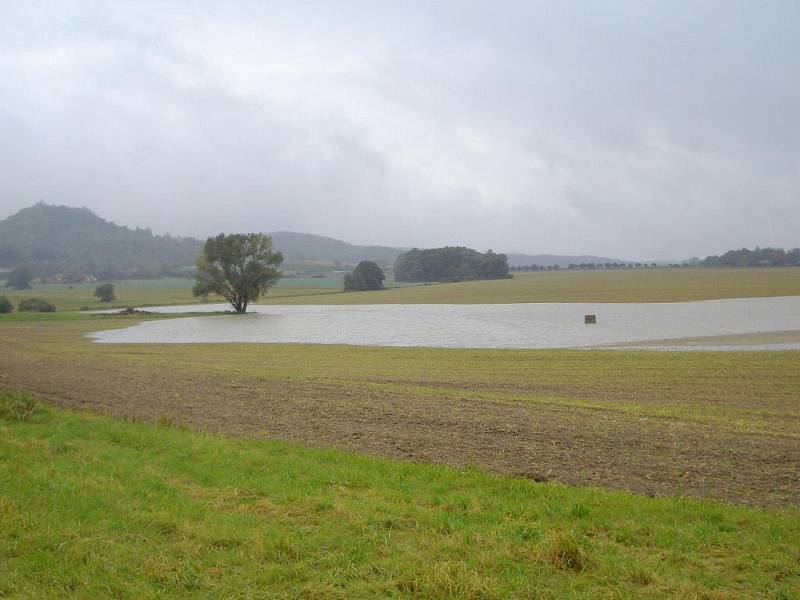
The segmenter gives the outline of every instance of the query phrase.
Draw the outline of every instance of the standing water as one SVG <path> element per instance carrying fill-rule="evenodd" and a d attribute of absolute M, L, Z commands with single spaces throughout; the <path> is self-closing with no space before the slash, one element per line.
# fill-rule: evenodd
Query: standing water
<path fill-rule="evenodd" d="M 92 333 L 90 337 L 101 343 L 297 343 L 468 348 L 550 348 L 606 346 L 640 341 L 800 330 L 800 296 L 717 300 L 679 303 L 577 303 L 385 305 L 255 305 L 247 315 L 204 316 L 145 322 L 132 327 Z M 162 313 L 225 311 L 228 305 L 190 305 L 147 309 Z M 799 337 L 788 343 L 747 347 L 800 349 Z M 597 323 L 589 326 L 584 323 L 586 314 L 597 314 Z M 719 347 L 718 343 L 709 343 L 706 347 Z"/>

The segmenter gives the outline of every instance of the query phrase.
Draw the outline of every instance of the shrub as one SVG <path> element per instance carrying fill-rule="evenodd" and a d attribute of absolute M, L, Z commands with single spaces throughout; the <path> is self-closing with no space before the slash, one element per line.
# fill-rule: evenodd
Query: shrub
<path fill-rule="evenodd" d="M 18 311 L 37 312 L 45 313 L 46 312 L 55 312 L 56 308 L 54 305 L 38 298 L 29 298 L 19 302 Z"/>
<path fill-rule="evenodd" d="M 26 421 L 42 411 L 41 405 L 29 394 L 21 393 L 4 392 L 0 391 L 0 419 L 4 419 L 12 421 Z"/>
<path fill-rule="evenodd" d="M 0 296 L 0 313 L 11 313 L 14 308 L 12 303 L 4 296 Z"/>

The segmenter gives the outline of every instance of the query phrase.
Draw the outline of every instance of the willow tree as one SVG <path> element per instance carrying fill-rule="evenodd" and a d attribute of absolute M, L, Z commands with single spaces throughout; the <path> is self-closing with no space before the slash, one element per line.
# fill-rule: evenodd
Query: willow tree
<path fill-rule="evenodd" d="M 283 260 L 282 253 L 273 251 L 271 236 L 257 233 L 220 235 L 207 239 L 197 260 L 196 282 L 193 289 L 194 296 L 207 297 L 209 293 L 219 294 L 229 302 L 237 313 L 246 313 L 248 304 L 255 301 L 279 280 L 281 273 L 277 268 Z"/>

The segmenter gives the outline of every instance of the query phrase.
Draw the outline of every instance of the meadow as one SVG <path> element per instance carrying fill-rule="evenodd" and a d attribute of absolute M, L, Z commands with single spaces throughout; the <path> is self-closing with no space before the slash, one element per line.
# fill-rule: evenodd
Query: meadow
<path fill-rule="evenodd" d="M 224 302 L 223 298 L 211 294 L 208 299 L 196 298 L 192 295 L 193 280 L 167 277 L 159 279 L 125 280 L 114 281 L 116 300 L 109 303 L 102 302 L 93 294 L 100 282 L 67 284 L 47 283 L 33 283 L 31 289 L 25 290 L 6 289 L 0 286 L 0 295 L 4 295 L 16 305 L 23 299 L 33 297 L 41 298 L 55 305 L 59 311 L 95 310 L 113 308 L 199 304 Z M 322 294 L 342 293 L 342 279 L 337 277 L 315 278 L 292 278 L 279 279 L 279 283 L 268 291 L 268 299 L 277 300 L 297 296 L 307 298 Z M 403 286 L 408 284 L 399 284 L 389 281 L 387 287 Z"/>
<path fill-rule="evenodd" d="M 340 278 L 288 278 L 282 280 L 258 301 L 265 304 L 402 304 L 455 303 L 460 304 L 538 302 L 672 302 L 728 298 L 800 295 L 800 268 L 781 268 L 712 269 L 708 268 L 634 269 L 591 271 L 556 271 L 515 273 L 512 279 L 424 285 L 409 285 L 388 280 L 386 290 L 367 292 L 342 292 Z M 97 283 L 67 285 L 63 284 L 35 284 L 31 290 L 9 290 L 0 288 L 0 292 L 17 305 L 21 299 L 35 296 L 47 300 L 63 311 L 125 307 L 194 304 L 203 302 L 191 295 L 192 282 L 186 279 L 166 278 L 154 280 L 115 281 L 116 301 L 104 304 L 92 295 Z M 223 300 L 212 295 L 207 302 L 217 303 Z"/>
<path fill-rule="evenodd" d="M 84 334 L 165 317 L 153 315 L 97 315 L 63 310 L 54 314 L 0 316 L 0 597 L 249 597 L 322 598 L 397 597 L 442 598 L 797 598 L 800 588 L 800 423 L 798 352 L 710 352 L 466 350 L 306 345 L 97 345 Z M 695 269 L 520 274 L 512 280 L 440 285 L 348 294 L 322 289 L 273 289 L 274 301 L 363 302 L 384 295 L 399 301 L 507 301 L 571 299 L 582 284 L 586 300 L 640 301 L 668 288 L 671 301 L 715 294 L 780 295 L 800 293 L 800 269 L 699 270 Z M 188 289 L 164 282 L 117 287 L 121 304 L 187 303 Z M 31 395 L 43 404 L 27 421 L 16 418 L 13 391 Z M 94 288 L 37 290 L 35 295 L 60 294 L 63 306 L 76 306 Z"/>
<path fill-rule="evenodd" d="M 298 296 L 290 298 L 265 297 L 266 303 L 307 304 L 324 304 L 465 303 L 570 302 L 675 302 L 727 298 L 800 295 L 800 267 L 782 268 L 719 269 L 705 268 L 637 269 L 581 271 L 566 270 L 537 272 L 515 272 L 512 279 L 425 285 L 406 288 L 311 297 Z"/>
<path fill-rule="evenodd" d="M 675 498 L 653 499 L 630 494 L 489 475 L 481 471 L 366 457 L 338 451 L 309 449 L 279 441 L 243 440 L 191 432 L 168 424 L 150 425 L 47 408 L 23 422 L 0 416 L 0 596 L 27 598 L 359 598 L 392 597 L 481 599 L 520 598 L 794 598 L 798 587 L 800 524 L 797 510 L 778 511 Z"/>

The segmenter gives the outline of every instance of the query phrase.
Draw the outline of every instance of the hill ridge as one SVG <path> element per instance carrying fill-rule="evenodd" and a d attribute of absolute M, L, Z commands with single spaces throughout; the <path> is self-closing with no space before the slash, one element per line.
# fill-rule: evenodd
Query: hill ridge
<path fill-rule="evenodd" d="M 39 202 L 0 221 L 0 268 L 9 268 L 22 264 L 32 264 L 43 276 L 68 271 L 94 272 L 107 275 L 164 274 L 171 269 L 192 266 L 203 242 L 199 238 L 153 234 L 149 228 L 132 228 L 104 219 L 88 208 L 49 204 Z M 357 245 L 333 237 L 301 232 L 280 230 L 271 232 L 275 248 L 283 253 L 287 263 L 322 261 L 349 266 L 363 260 L 372 260 L 385 267 L 393 265 L 397 256 L 411 248 L 376 245 Z M 509 265 L 513 267 L 533 264 L 566 266 L 572 262 L 630 262 L 588 255 L 572 256 L 568 255 L 507 253 Z"/>

